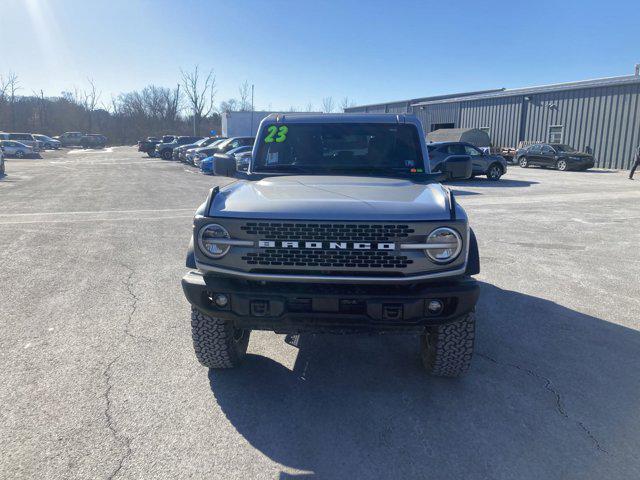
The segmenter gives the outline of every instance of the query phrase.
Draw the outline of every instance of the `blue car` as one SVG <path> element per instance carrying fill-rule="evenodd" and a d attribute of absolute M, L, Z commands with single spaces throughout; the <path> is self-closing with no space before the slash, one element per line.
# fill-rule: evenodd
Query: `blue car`
<path fill-rule="evenodd" d="M 214 158 L 213 156 L 209 156 L 202 160 L 200 164 L 200 168 L 202 173 L 208 175 L 212 175 L 213 173 L 213 164 Z"/>

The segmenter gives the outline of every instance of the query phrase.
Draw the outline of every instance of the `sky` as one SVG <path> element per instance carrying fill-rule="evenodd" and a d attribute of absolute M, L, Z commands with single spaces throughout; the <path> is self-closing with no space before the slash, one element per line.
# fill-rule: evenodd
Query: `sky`
<path fill-rule="evenodd" d="M 178 83 L 181 69 L 214 70 L 217 83 L 217 102 L 238 96 L 238 86 L 245 81 L 255 85 L 255 109 L 304 109 L 310 103 L 318 110 L 324 97 L 332 97 L 337 105 L 345 96 L 356 105 L 502 87 L 510 88 L 630 74 L 640 59 L 639 1 L 534 1 L 478 0 L 474 1 L 336 0 L 259 1 L 249 0 L 175 0 L 0 0 L 0 75 L 18 74 L 22 94 L 43 90 L 48 97 L 86 86 L 88 77 L 94 81 L 105 103 L 116 94 L 140 89 L 149 84 L 172 87 Z"/>

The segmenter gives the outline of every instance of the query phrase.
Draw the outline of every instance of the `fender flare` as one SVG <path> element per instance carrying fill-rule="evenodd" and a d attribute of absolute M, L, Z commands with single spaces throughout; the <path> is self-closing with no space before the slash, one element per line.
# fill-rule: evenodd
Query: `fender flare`
<path fill-rule="evenodd" d="M 476 237 L 474 232 L 470 227 L 470 233 L 469 237 L 470 241 L 469 248 L 469 252 L 467 261 L 467 265 L 465 273 L 467 276 L 479 274 L 480 272 L 480 264 L 479 251 Z"/>
<path fill-rule="evenodd" d="M 186 267 L 188 268 L 197 269 L 196 263 L 195 260 L 194 247 L 194 243 L 193 234 L 189 243 L 189 244 L 186 257 Z"/>

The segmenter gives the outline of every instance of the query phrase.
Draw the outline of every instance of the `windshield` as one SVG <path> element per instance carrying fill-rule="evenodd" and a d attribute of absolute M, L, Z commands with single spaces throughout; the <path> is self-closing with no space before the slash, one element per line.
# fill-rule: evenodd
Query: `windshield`
<path fill-rule="evenodd" d="M 572 147 L 568 145 L 564 144 L 554 144 L 550 145 L 557 151 L 566 152 L 575 152 L 576 150 Z"/>
<path fill-rule="evenodd" d="M 274 171 L 288 173 L 305 173 L 318 174 L 355 172 L 365 174 L 403 175 L 424 172 L 424 166 L 418 133 L 414 125 L 384 124 L 319 123 L 313 124 L 270 125 L 264 128 L 259 139 L 258 151 L 254 167 L 254 172 L 263 172 Z"/>

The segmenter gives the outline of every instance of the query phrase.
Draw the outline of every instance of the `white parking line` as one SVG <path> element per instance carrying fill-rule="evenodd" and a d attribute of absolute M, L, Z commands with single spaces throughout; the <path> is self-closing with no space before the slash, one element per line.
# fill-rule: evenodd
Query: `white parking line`
<path fill-rule="evenodd" d="M 12 217 L 35 216 L 66 215 L 86 215 L 90 214 L 94 215 L 98 214 L 117 214 L 140 213 L 151 213 L 174 212 L 187 212 L 194 213 L 196 208 L 192 207 L 190 208 L 162 209 L 150 209 L 128 210 L 117 210 L 95 211 L 80 211 L 58 212 L 19 213 L 3 214 L 0 213 L 0 217 Z"/>
<path fill-rule="evenodd" d="M 192 215 L 182 214 L 184 215 L 160 217 L 130 217 L 108 218 L 93 218 L 85 219 L 63 220 L 41 220 L 19 221 L 8 221 L 6 222 L 0 221 L 0 226 L 7 225 L 32 224 L 51 224 L 80 223 L 98 222 L 121 221 L 158 221 L 176 219 L 184 219 L 191 218 Z"/>

